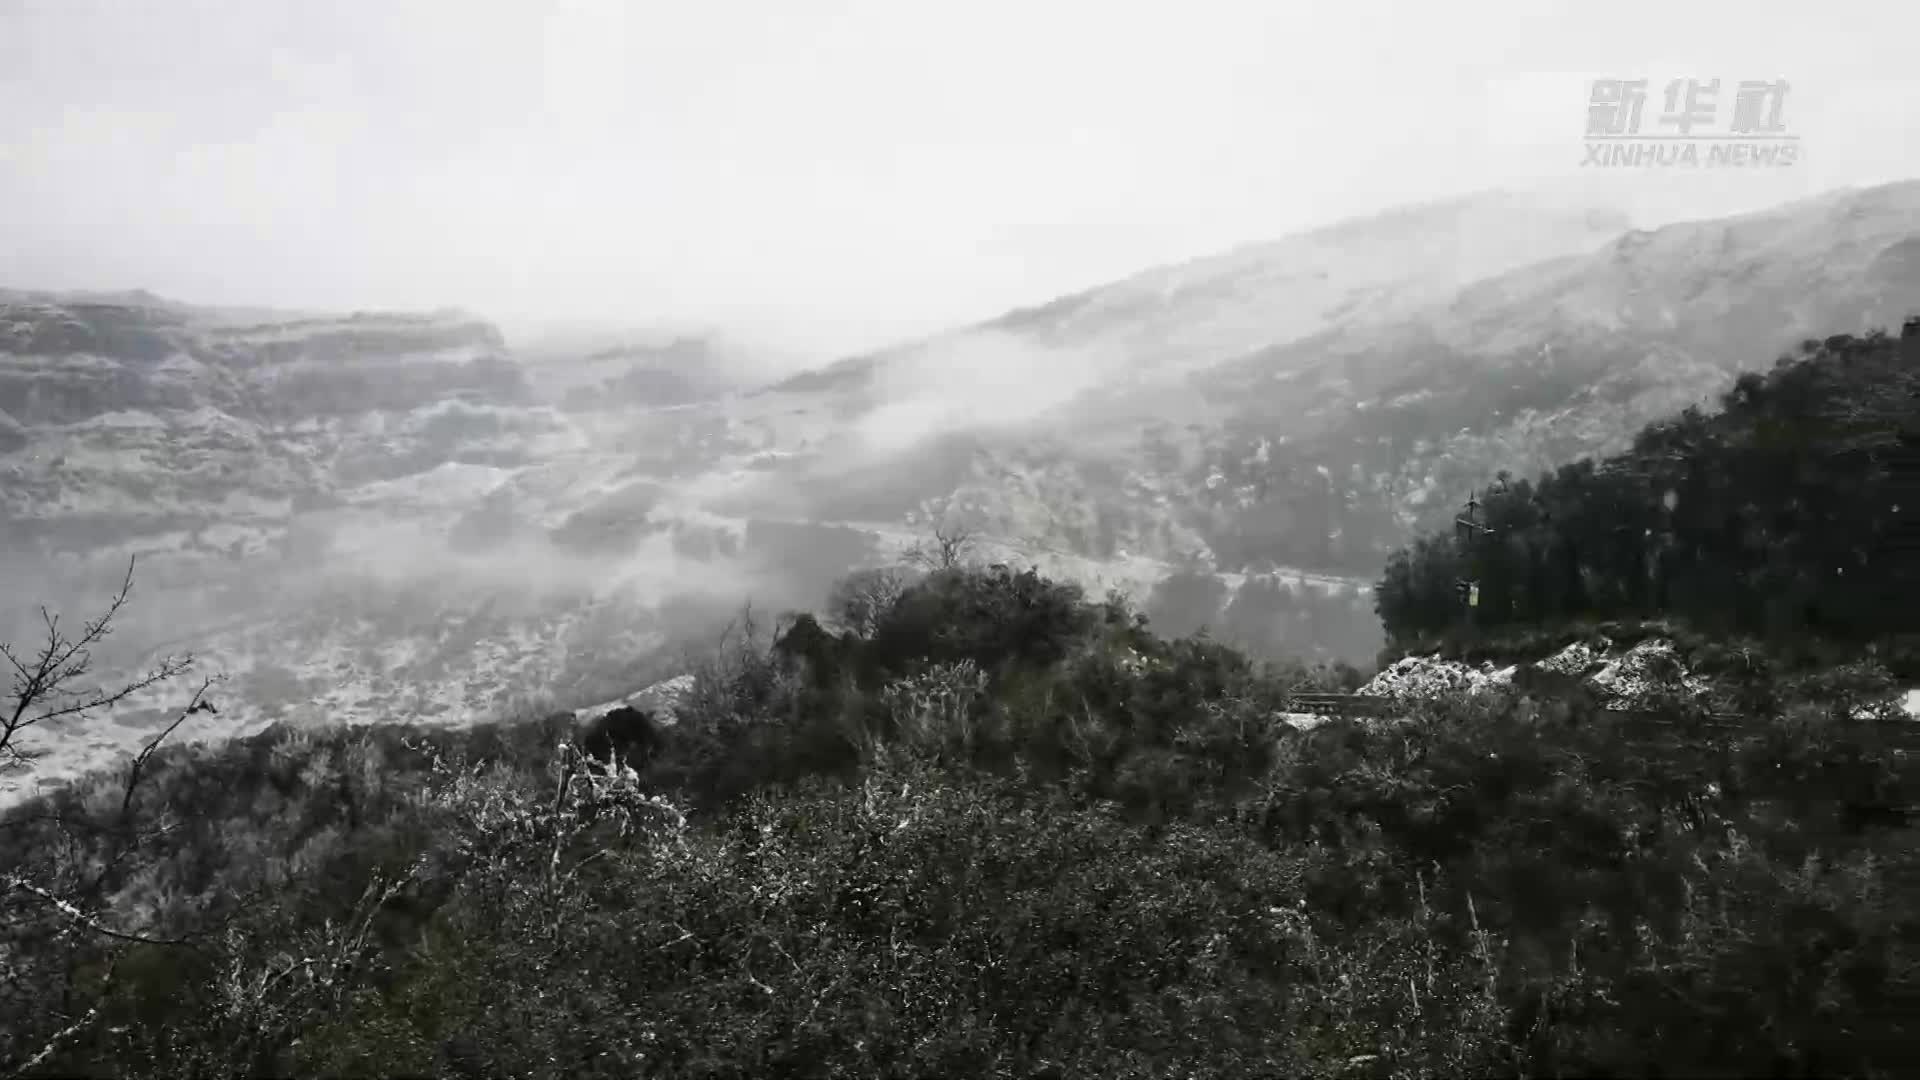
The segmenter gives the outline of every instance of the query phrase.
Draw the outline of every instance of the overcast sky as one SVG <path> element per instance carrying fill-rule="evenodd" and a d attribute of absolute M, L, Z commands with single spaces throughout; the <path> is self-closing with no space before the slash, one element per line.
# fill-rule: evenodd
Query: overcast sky
<path fill-rule="evenodd" d="M 0 285 L 30 288 L 145 288 L 190 301 L 335 308 L 463 306 L 505 321 L 712 322 L 823 352 L 846 351 L 990 315 L 1141 269 L 1391 205 L 1490 187 L 1579 186 L 1588 79 L 1613 76 L 1788 79 L 1787 124 L 1804 138 L 1804 162 L 1770 171 L 1640 171 L 1611 185 L 1644 219 L 1744 209 L 1841 185 L 1920 177 L 1920 6 L 1896 0 L 1765 2 L 1563 0 L 1178 0 L 684 0 L 674 3 L 345 0 L 0 0 Z"/>

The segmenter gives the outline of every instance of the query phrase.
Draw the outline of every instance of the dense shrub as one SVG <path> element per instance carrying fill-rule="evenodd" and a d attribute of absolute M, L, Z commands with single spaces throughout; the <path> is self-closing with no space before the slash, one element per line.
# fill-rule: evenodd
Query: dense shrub
<path fill-rule="evenodd" d="M 1353 672 L 1262 667 L 1214 641 L 1158 639 L 1119 601 L 1096 604 L 1032 574 L 955 566 L 934 571 L 876 606 L 864 633 L 795 620 L 769 636 L 744 625 L 694 669 L 688 694 L 628 762 L 602 765 L 586 758 L 566 717 L 473 730 L 274 731 L 217 747 L 177 746 L 148 762 L 134 811 L 167 824 L 133 850 L 77 825 L 116 811 L 117 777 L 98 776 L 0 820 L 0 867 L 41 882 L 98 878 L 117 936 L 80 932 L 62 912 L 9 892 L 0 921 L 8 977 L 0 1056 L 48 1075 L 1186 1076 L 1897 1075 L 1912 1072 L 1920 908 L 1911 843 L 1890 809 L 1919 803 L 1899 749 L 1868 714 L 1890 696 L 1885 671 L 1867 664 L 1809 675 L 1762 667 L 1735 721 L 1714 721 L 1696 702 L 1656 694 L 1631 714 L 1536 689 L 1415 703 L 1399 722 L 1336 721 L 1303 733 L 1275 718 L 1296 691 L 1350 686 Z"/>
<path fill-rule="evenodd" d="M 970 661 L 990 671 L 1014 665 L 1044 667 L 1063 659 L 1096 624 L 1096 610 L 1085 603 L 1079 587 L 1046 579 L 1031 569 L 1017 572 L 1001 565 L 991 569 L 951 568 L 933 572 L 903 591 L 876 623 L 869 640 L 869 655 L 875 671 L 898 674 L 919 663 Z"/>

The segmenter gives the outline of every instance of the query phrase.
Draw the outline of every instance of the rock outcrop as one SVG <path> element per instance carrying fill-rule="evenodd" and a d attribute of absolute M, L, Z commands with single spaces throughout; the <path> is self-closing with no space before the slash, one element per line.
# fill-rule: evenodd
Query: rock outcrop
<path fill-rule="evenodd" d="M 191 308 L 142 294 L 104 297 L 0 293 L 0 527 L 11 541 L 71 552 L 226 524 L 244 531 L 281 527 L 299 509 L 330 504 L 348 487 L 426 471 L 447 462 L 489 464 L 516 461 L 528 440 L 551 431 L 554 421 L 526 409 L 528 383 L 493 326 L 457 313 L 264 319 L 260 315 Z"/>

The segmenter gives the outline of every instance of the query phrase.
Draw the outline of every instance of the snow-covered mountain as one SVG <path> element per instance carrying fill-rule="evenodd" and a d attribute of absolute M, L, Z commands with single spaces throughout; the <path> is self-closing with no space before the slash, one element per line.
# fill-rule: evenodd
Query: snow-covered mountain
<path fill-rule="evenodd" d="M 894 517 L 958 506 L 990 531 L 1103 553 L 1120 549 L 1235 571 L 1288 567 L 1366 578 L 1417 523 L 1450 515 L 1456 500 L 1503 468 L 1521 474 L 1622 445 L 1645 423 L 1716 395 L 1740 372 L 1765 367 L 1806 338 L 1898 326 L 1920 308 L 1920 182 L 1836 193 L 1760 213 L 1636 232 L 1608 214 L 1497 195 L 1419 207 L 1140 276 L 975 327 L 790 379 L 757 399 L 768 428 L 810 416 L 833 436 L 812 446 L 789 442 L 767 487 L 799 515 Z"/>
<path fill-rule="evenodd" d="M 1082 389 L 1156 383 L 1279 343 L 1303 339 L 1338 325 L 1373 325 L 1444 299 L 1479 279 L 1562 255 L 1591 250 L 1628 230 L 1628 219 L 1601 206 L 1576 205 L 1535 195 L 1494 192 L 1399 209 L 1142 273 L 932 339 L 849 360 L 787 380 L 777 390 L 792 391 L 866 383 L 879 390 L 893 389 L 889 369 L 911 368 L 981 336 L 1005 335 L 1036 349 L 1099 356 Z"/>
<path fill-rule="evenodd" d="M 760 609 L 818 602 L 832 577 L 908 543 L 932 520 L 958 521 L 982 533 L 989 558 L 1025 559 L 1094 588 L 1125 588 L 1175 631 L 1224 626 L 1259 647 L 1367 659 L 1380 640 L 1366 589 L 1387 551 L 1500 468 L 1524 472 L 1621 446 L 1642 424 L 1710 395 L 1805 338 L 1898 324 L 1920 309 L 1920 183 L 1841 193 L 1752 215 L 1638 231 L 1605 210 L 1502 193 L 1418 206 L 1142 274 L 991 321 L 746 390 L 757 363 L 737 347 L 701 334 L 636 335 L 512 349 L 494 326 L 467 313 L 342 314 L 204 310 L 150 296 L 0 293 L 0 579 L 12 621 L 42 602 L 76 613 L 94 609 L 131 554 L 142 556 L 135 603 L 113 662 L 129 665 L 156 648 L 196 648 L 234 677 L 215 732 L 292 718 L 475 717 L 545 691 L 558 701 L 608 701 L 662 674 L 645 657 L 751 596 Z M 141 736 L 169 704 L 155 696 L 87 732 L 62 732 L 48 776 L 92 763 Z"/>
<path fill-rule="evenodd" d="M 959 509 L 990 532 L 1107 555 L 1123 550 L 1169 560 L 1212 559 L 1196 520 L 1165 512 L 1189 484 L 1173 461 L 1192 466 L 1197 448 L 1164 447 L 1163 436 L 1215 430 L 1234 416 L 1199 393 L 1204 373 L 1262 349 L 1313 338 L 1336 327 L 1369 328 L 1450 299 L 1471 282 L 1554 258 L 1593 250 L 1625 231 L 1627 220 L 1602 209 L 1505 192 L 1403 209 L 1144 273 L 982 324 L 795 376 L 735 405 L 727 426 L 770 432 L 769 451 L 781 455 L 765 488 L 795 515 L 895 519 Z"/>
<path fill-rule="evenodd" d="M 567 544 L 566 525 L 609 493 L 635 487 L 646 465 L 598 410 L 577 414 L 549 399 L 490 324 L 462 313 L 325 315 L 201 310 L 144 294 L 57 295 L 0 293 L 0 588 L 9 599 L 0 638 L 27 642 L 40 602 L 75 616 L 96 611 L 132 556 L 139 556 L 134 599 L 101 661 L 102 674 L 127 669 L 163 649 L 199 652 L 204 670 L 228 673 L 222 711 L 195 724 L 205 734 L 248 729 L 281 717 L 355 721 L 407 716 L 472 719 L 541 695 L 603 697 L 651 674 L 641 662 L 668 641 L 675 624 L 699 623 L 753 592 L 779 588 L 740 559 L 684 557 L 664 533 L 611 550 Z M 55 751 L 40 776 L 67 774 L 135 741 L 174 706 L 165 689 L 130 701 L 94 729 L 35 732 L 41 749 Z M 519 492 L 525 514 L 499 530 L 487 515 Z M 645 410 L 623 421 L 645 441 Z"/>
<path fill-rule="evenodd" d="M 1592 251 L 1512 271 L 1474 284 L 1449 299 L 1380 326 L 1338 326 L 1315 337 L 1255 352 L 1201 376 L 1206 398 L 1235 413 L 1242 445 L 1284 434 L 1294 460 L 1332 471 L 1343 503 L 1372 511 L 1373 542 L 1354 553 L 1369 562 L 1413 525 L 1445 521 L 1470 488 L 1502 469 L 1525 475 L 1589 454 L 1618 452 L 1644 424 L 1717 397 L 1741 372 L 1765 369 L 1807 339 L 1898 328 L 1920 310 L 1920 181 L 1837 193 L 1753 214 L 1627 233 Z"/>

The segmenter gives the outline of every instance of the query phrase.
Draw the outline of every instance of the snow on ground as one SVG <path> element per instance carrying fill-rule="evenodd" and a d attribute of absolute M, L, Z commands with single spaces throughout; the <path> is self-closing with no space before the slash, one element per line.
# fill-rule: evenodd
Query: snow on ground
<path fill-rule="evenodd" d="M 597 718 L 622 707 L 631 707 L 644 712 L 651 712 L 667 727 L 677 722 L 677 708 L 694 687 L 695 675 L 683 674 L 651 685 L 630 695 L 575 711 L 576 718 L 585 721 Z"/>
<path fill-rule="evenodd" d="M 349 494 L 347 498 L 355 503 L 392 504 L 446 507 L 462 506 L 482 498 L 509 480 L 512 475 L 511 470 L 491 466 L 446 462 L 424 472 L 365 485 Z"/>
<path fill-rule="evenodd" d="M 150 412 L 138 410 L 122 410 L 103 413 L 66 425 L 66 431 L 75 431 L 129 429 L 161 429 L 167 426 L 166 422 Z"/>
<path fill-rule="evenodd" d="M 243 553 L 252 554 L 266 550 L 274 536 L 269 530 L 237 522 L 219 522 L 206 527 L 200 533 L 201 544 L 224 551 L 238 542 Z"/>
<path fill-rule="evenodd" d="M 1555 673 L 1574 676 L 1583 675 L 1596 665 L 1604 662 L 1605 649 L 1595 649 L 1584 641 L 1571 644 L 1553 656 L 1536 662 L 1534 666 L 1538 669 Z"/>
<path fill-rule="evenodd" d="M 292 500 L 287 498 L 271 498 L 244 491 L 228 491 L 212 508 L 221 514 L 230 517 L 249 517 L 257 519 L 279 520 L 292 516 Z"/>
<path fill-rule="evenodd" d="M 1686 670 L 1679 662 L 1672 642 L 1660 639 L 1642 641 L 1622 652 L 1603 642 L 1599 647 L 1577 641 L 1554 655 L 1532 663 L 1532 669 L 1585 678 L 1607 696 L 1609 708 L 1625 708 L 1659 689 L 1676 686 L 1697 697 L 1712 691 L 1710 682 Z M 1477 693 L 1510 683 L 1520 667 L 1516 665 L 1496 669 L 1490 661 L 1477 667 L 1435 656 L 1404 657 L 1375 676 L 1356 692 L 1363 695 L 1410 696 L 1464 692 Z M 1903 707 L 1908 716 L 1920 721 L 1920 687 L 1904 692 Z"/>
<path fill-rule="evenodd" d="M 492 718 L 521 693 L 566 683 L 607 663 L 646 655 L 665 645 L 664 635 L 645 625 L 643 611 L 591 606 L 539 609 L 470 641 L 452 635 L 441 641 L 433 631 L 451 616 L 434 617 L 427 626 L 399 627 L 364 618 L 240 622 L 222 633 L 195 638 L 196 673 L 223 673 L 231 679 L 210 691 L 221 712 L 197 716 L 174 737 L 182 742 L 214 742 L 249 735 L 273 723 L 358 725 L 396 720 L 466 724 Z M 27 772 L 0 772 L 0 807 L 126 757 L 183 708 L 193 688 L 184 681 L 152 687 L 79 724 L 36 727 L 25 748 L 48 755 Z M 594 619 L 612 619 L 631 630 L 628 636 L 612 641 Z M 671 680 L 648 690 L 668 697 L 680 685 Z M 584 642 L 607 659 L 576 655 Z"/>
<path fill-rule="evenodd" d="M 1707 693 L 1711 688 L 1709 683 L 1685 670 L 1678 660 L 1672 643 L 1660 639 L 1639 642 L 1620 657 L 1606 661 L 1602 669 L 1588 677 L 1592 682 L 1622 699 L 1636 699 L 1656 691 L 1677 679 L 1681 688 L 1695 696 Z"/>
<path fill-rule="evenodd" d="M 1584 677 L 1622 707 L 1674 682 L 1696 696 L 1710 691 L 1709 683 L 1682 668 L 1671 642 L 1654 638 L 1617 653 L 1609 643 L 1596 646 L 1579 641 L 1532 665 L 1535 669 L 1576 677 Z M 1520 665 L 1497 668 L 1488 660 L 1477 667 L 1435 656 L 1403 658 L 1381 672 L 1357 692 L 1369 695 L 1420 695 L 1455 692 L 1480 693 L 1490 688 L 1510 684 Z"/>
<path fill-rule="evenodd" d="M 1376 675 L 1358 690 L 1357 694 L 1373 696 L 1425 695 L 1457 692 L 1478 693 L 1509 683 L 1517 670 L 1517 666 L 1496 669 L 1490 661 L 1478 667 L 1434 657 L 1404 657 Z"/>
<path fill-rule="evenodd" d="M 468 364 L 494 354 L 496 350 L 489 346 L 464 345 L 446 348 L 425 350 L 400 354 L 388 361 L 383 358 L 383 362 L 398 364 L 414 363 L 452 366 Z"/>

